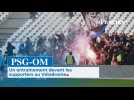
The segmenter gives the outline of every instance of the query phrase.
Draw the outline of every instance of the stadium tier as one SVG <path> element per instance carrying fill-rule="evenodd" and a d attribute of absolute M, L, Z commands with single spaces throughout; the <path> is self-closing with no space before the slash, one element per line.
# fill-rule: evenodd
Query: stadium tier
<path fill-rule="evenodd" d="M 37 13 L 36 18 L 35 20 L 31 19 L 28 19 L 23 26 L 20 27 L 16 32 L 11 35 L 11 37 L 9 37 L 7 41 L 14 42 L 25 41 L 27 37 L 31 38 L 33 40 L 37 40 L 35 39 L 39 36 L 43 36 L 47 35 L 47 38 L 51 36 L 51 35 L 56 33 L 57 32 L 62 32 L 66 33 L 67 29 L 70 25 L 70 24 L 75 23 L 81 23 L 82 27 L 86 26 L 84 25 L 84 21 L 80 12 L 78 12 L 74 15 L 75 16 L 71 18 L 68 16 L 64 16 L 63 12 L 43 12 L 41 13 Z M 2 47 L 3 49 L 4 50 L 5 50 L 6 44 Z"/>
<path fill-rule="evenodd" d="M 13 35 L 15 31 L 19 29 L 30 17 L 30 14 L 27 12 L 8 12 L 8 16 L 7 13 L 4 15 L 7 15 L 6 20 L 3 21 L 0 25 L 0 47 L 1 47 L 6 43 L 8 38 L 9 38 Z"/>

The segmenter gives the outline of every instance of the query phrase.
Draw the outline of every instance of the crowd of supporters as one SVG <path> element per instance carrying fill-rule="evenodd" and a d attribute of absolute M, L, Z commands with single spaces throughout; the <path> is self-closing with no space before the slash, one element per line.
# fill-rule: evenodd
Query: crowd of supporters
<path fill-rule="evenodd" d="M 110 33 L 112 34 L 106 33 L 101 34 L 101 35 L 94 38 L 88 37 L 91 38 L 90 44 L 92 49 L 93 49 L 96 54 L 96 64 L 101 65 L 133 65 L 134 63 L 134 35 L 130 35 L 123 33 Z M 68 48 L 69 46 L 73 41 L 73 40 L 77 34 L 77 33 L 81 32 L 79 29 L 79 32 L 68 31 L 68 35 L 66 37 L 64 33 L 57 34 L 59 33 L 54 34 L 50 37 L 49 38 L 45 36 L 44 37 L 40 36 L 38 37 L 36 41 L 33 41 L 29 38 L 27 38 L 25 42 L 20 41 L 17 54 L 16 52 L 15 54 L 14 51 L 16 48 L 12 43 L 8 42 L 5 54 L 7 56 L 13 56 L 17 55 L 22 56 L 44 56 L 48 55 L 53 56 L 54 60 L 56 64 L 65 64 L 65 58 L 63 59 L 64 54 Z M 91 36 L 89 32 L 87 36 Z M 66 52 L 70 53 L 70 51 L 68 51 Z M 81 33 L 84 34 L 86 33 Z"/>
<path fill-rule="evenodd" d="M 130 35 L 123 33 L 112 33 L 111 35 L 107 33 L 103 34 L 98 38 L 94 39 L 93 40 L 92 46 L 94 47 L 94 49 L 97 53 L 98 60 L 99 59 L 101 59 L 99 63 L 101 64 L 112 65 L 133 65 L 134 63 L 134 35 Z"/>

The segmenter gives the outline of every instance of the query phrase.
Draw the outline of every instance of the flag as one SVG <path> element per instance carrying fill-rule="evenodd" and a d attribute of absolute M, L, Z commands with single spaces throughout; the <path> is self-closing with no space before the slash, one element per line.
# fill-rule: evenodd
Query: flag
<path fill-rule="evenodd" d="M 105 31 L 105 29 L 107 25 L 108 24 L 103 23 L 99 28 L 99 29 L 96 33 L 96 37 L 100 37 Z"/>

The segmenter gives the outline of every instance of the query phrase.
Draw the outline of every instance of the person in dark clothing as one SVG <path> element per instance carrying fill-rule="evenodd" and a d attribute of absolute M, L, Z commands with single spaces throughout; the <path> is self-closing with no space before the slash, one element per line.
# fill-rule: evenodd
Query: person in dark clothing
<path fill-rule="evenodd" d="M 64 48 L 65 37 L 63 33 L 59 34 L 56 34 L 57 38 L 58 36 L 58 42 L 57 40 L 58 46 L 60 49 Z"/>
<path fill-rule="evenodd" d="M 39 54 L 43 52 L 44 45 L 44 41 L 43 37 L 40 36 L 38 40 L 37 41 L 37 51 Z"/>
<path fill-rule="evenodd" d="M 23 43 L 22 42 L 19 46 L 19 53 L 23 55 L 25 54 L 25 44 Z"/>
<path fill-rule="evenodd" d="M 126 45 L 127 39 L 126 40 L 126 36 L 127 35 L 123 34 L 122 39 L 123 45 Z"/>
<path fill-rule="evenodd" d="M 117 32 L 114 36 L 115 41 L 118 42 L 120 41 L 120 39 L 118 35 L 117 36 Z"/>
<path fill-rule="evenodd" d="M 71 19 L 74 15 L 73 12 L 69 12 L 69 16 Z"/>
<path fill-rule="evenodd" d="M 107 53 L 105 63 L 106 65 L 110 65 L 111 63 L 111 58 Z"/>
<path fill-rule="evenodd" d="M 31 19 L 35 19 L 36 17 L 37 12 L 30 12 L 30 17 Z"/>
<path fill-rule="evenodd" d="M 3 69 L 3 66 L 4 58 L 2 54 L 2 50 L 0 50 L 0 71 L 4 70 Z"/>
<path fill-rule="evenodd" d="M 42 46 L 43 42 L 43 37 L 40 36 L 37 42 L 37 46 L 40 46 L 38 47 Z"/>
<path fill-rule="evenodd" d="M 33 47 L 32 43 L 30 39 L 31 38 L 27 38 L 27 40 L 25 42 L 25 50 L 27 55 L 30 55 L 32 53 Z"/>
<path fill-rule="evenodd" d="M 128 54 L 127 61 L 127 65 L 134 65 L 134 47 L 131 52 Z"/>
<path fill-rule="evenodd" d="M 7 56 L 13 56 L 14 55 L 13 52 L 13 50 L 16 48 L 9 42 L 8 41 L 7 50 Z"/>
<path fill-rule="evenodd" d="M 127 65 L 127 60 L 128 56 L 127 58 L 128 54 L 128 53 L 125 49 L 124 52 L 124 56 L 123 61 L 123 65 Z"/>

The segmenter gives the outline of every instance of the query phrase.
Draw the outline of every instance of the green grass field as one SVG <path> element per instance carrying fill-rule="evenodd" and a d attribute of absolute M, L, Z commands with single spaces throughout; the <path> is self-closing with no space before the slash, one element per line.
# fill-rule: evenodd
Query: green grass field
<path fill-rule="evenodd" d="M 0 86 L 3 87 L 134 87 L 134 80 L 116 80 L 114 79 L 115 80 L 108 79 L 110 80 L 104 79 L 106 80 L 102 79 L 51 79 L 47 80 L 49 79 L 46 80 L 42 79 L 43 80 L 37 79 L 9 79 L 5 80 L 1 80 L 0 82 Z"/>
<path fill-rule="evenodd" d="M 78 86 L 85 87 L 134 87 L 134 80 L 123 80 L 109 79 L 89 79 L 91 80 L 83 79 L 79 80 L 81 79 L 76 79 L 74 80 L 66 80 L 66 83 L 67 84 L 65 84 L 60 83 L 61 85 L 59 86 L 69 86 L 73 87 L 71 86 L 78 87 L 76 86 L 80 87 Z M 64 83 L 65 81 L 63 82 Z"/>
<path fill-rule="evenodd" d="M 88 87 L 89 86 L 93 87 L 91 86 L 96 87 L 96 86 L 99 87 L 134 87 L 134 80 L 119 80 L 113 79 L 115 80 L 111 79 L 106 80 L 108 79 L 101 79 L 103 80 L 100 79 L 98 80 L 83 80 L 82 86 L 86 87 L 87 86 Z"/>

